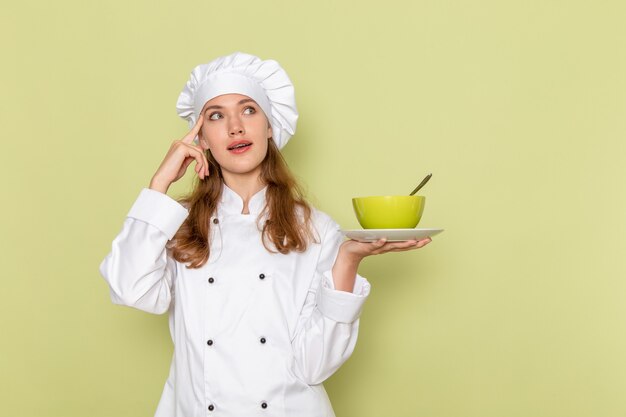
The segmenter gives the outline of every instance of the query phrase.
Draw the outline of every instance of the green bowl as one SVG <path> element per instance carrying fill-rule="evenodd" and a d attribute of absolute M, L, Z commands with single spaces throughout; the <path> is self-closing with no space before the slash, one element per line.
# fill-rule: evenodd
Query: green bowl
<path fill-rule="evenodd" d="M 359 197 L 352 199 L 353 207 L 358 220 L 361 226 L 365 229 L 405 229 L 415 228 L 421 219 L 425 203 L 425 196 L 413 195 L 415 196 L 381 196 Z"/>

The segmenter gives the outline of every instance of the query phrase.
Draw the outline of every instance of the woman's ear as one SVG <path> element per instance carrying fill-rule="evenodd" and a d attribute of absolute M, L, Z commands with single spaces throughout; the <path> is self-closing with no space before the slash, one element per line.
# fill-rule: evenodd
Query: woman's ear
<path fill-rule="evenodd" d="M 272 132 L 272 128 L 270 124 L 268 127 L 267 135 L 268 139 L 272 137 L 273 137 Z"/>

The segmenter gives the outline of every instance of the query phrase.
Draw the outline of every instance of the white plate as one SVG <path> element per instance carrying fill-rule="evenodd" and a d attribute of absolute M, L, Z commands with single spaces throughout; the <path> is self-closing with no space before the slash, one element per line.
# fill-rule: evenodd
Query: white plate
<path fill-rule="evenodd" d="M 445 229 L 436 229 L 428 228 L 420 229 L 414 228 L 416 229 L 364 229 L 340 230 L 346 237 L 359 241 L 368 242 L 375 241 L 384 237 L 389 241 L 395 241 L 420 240 L 440 233 Z"/>

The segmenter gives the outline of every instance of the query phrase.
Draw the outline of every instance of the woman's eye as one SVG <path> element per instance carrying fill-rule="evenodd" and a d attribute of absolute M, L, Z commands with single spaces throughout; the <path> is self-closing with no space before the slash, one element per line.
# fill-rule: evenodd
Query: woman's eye
<path fill-rule="evenodd" d="M 256 111 L 257 110 L 252 107 L 246 107 L 244 111 L 244 114 L 254 114 Z"/>
<path fill-rule="evenodd" d="M 221 114 L 218 112 L 214 112 L 209 115 L 209 119 L 213 120 L 217 120 L 217 119 L 221 118 Z"/>

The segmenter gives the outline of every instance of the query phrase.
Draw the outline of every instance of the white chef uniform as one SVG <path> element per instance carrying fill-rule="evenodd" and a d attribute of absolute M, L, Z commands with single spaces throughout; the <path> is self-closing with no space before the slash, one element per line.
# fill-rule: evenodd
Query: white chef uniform
<path fill-rule="evenodd" d="M 109 284 L 112 302 L 157 314 L 169 312 L 169 323 L 174 349 L 170 370 L 155 417 L 195 417 L 206 416 L 241 417 L 266 416 L 297 417 L 333 417 L 334 413 L 322 383 L 347 360 L 355 348 L 361 311 L 370 291 L 370 283 L 358 273 L 352 293 L 333 289 L 332 267 L 343 239 L 338 226 L 327 214 L 313 208 L 312 219 L 321 243 L 311 243 L 305 252 L 271 253 L 264 248 L 256 220 L 265 205 L 265 187 L 249 200 L 249 214 L 242 214 L 243 202 L 240 196 L 224 184 L 222 198 L 211 221 L 211 250 L 209 261 L 201 268 L 189 269 L 169 256 L 166 244 L 175 234 L 188 215 L 189 210 L 165 194 L 144 187 L 130 210 L 117 237 L 113 240 L 112 249 L 100 265 L 100 272 Z"/>

